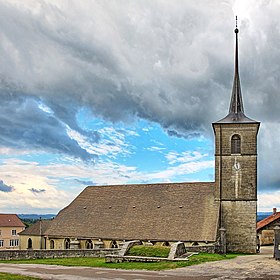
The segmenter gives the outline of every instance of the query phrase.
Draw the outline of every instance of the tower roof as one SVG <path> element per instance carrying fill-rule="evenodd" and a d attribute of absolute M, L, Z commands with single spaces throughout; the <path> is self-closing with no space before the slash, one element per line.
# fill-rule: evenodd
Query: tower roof
<path fill-rule="evenodd" d="M 216 122 L 217 123 L 255 123 L 257 122 L 249 118 L 245 115 L 244 110 L 241 91 L 241 87 L 239 75 L 238 51 L 238 35 L 239 31 L 237 27 L 237 16 L 236 18 L 236 26 L 235 31 L 234 29 L 236 39 L 235 54 L 235 65 L 234 78 L 232 92 L 231 100 L 228 115 L 224 118 Z"/>

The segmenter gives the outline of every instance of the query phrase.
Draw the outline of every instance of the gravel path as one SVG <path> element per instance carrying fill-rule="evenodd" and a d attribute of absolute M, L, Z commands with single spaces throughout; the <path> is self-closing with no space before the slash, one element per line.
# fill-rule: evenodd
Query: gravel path
<path fill-rule="evenodd" d="M 199 265 L 172 270 L 168 270 L 159 272 L 149 271 L 137 271 L 106 269 L 83 267 L 69 267 L 28 264 L 0 264 L 0 271 L 5 272 L 38 277 L 42 279 L 65 280 L 86 280 L 93 279 L 106 280 L 110 279 L 125 280 L 156 279 L 195 280 L 209 280 L 244 279 L 251 280 L 255 279 L 280 280 L 280 262 L 273 259 L 272 256 L 273 247 L 266 247 L 262 249 L 261 254 L 255 255 L 240 256 L 234 259 L 216 262 L 211 262 Z"/>

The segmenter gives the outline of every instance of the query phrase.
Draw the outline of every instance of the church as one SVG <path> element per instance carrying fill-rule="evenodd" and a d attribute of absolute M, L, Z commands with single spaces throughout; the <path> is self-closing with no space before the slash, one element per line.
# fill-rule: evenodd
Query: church
<path fill-rule="evenodd" d="M 45 243 L 45 248 L 49 249 L 86 248 L 114 248 L 120 246 L 124 241 L 139 240 L 144 244 L 170 245 L 175 242 L 182 241 L 188 246 L 224 246 L 224 252 L 255 253 L 256 249 L 257 178 L 257 138 L 260 122 L 248 118 L 244 112 L 239 75 L 238 50 L 238 30 L 236 26 L 235 33 L 235 64 L 233 85 L 228 115 L 220 120 L 212 124 L 215 137 L 215 182 L 175 183 L 141 184 L 106 186 L 90 186 L 85 189 L 66 207 L 59 212 L 44 233 Z"/>

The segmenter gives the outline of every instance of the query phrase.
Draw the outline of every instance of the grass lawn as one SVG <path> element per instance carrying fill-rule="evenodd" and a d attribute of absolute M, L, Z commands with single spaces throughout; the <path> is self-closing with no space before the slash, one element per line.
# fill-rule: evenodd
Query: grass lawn
<path fill-rule="evenodd" d="M 169 254 L 170 248 L 171 247 L 155 246 L 146 246 L 140 245 L 138 246 L 134 246 L 130 248 L 127 254 L 127 255 L 134 256 L 155 257 L 160 257 L 167 258 Z"/>
<path fill-rule="evenodd" d="M 172 269 L 194 265 L 206 262 L 223 260 L 235 258 L 238 254 L 231 254 L 225 255 L 200 253 L 200 254 L 192 256 L 189 261 L 171 262 L 161 262 L 147 263 L 135 262 L 113 263 L 105 263 L 105 258 L 68 258 L 46 259 L 24 260 L 0 261 L 0 262 L 11 263 L 22 263 L 43 264 L 52 265 L 75 266 L 102 267 L 106 268 L 123 269 L 136 269 L 155 270 L 159 270 Z"/>
<path fill-rule="evenodd" d="M 3 280 L 37 280 L 40 278 L 36 278 L 27 276 L 19 275 L 4 273 L 0 272 L 0 279 Z"/>

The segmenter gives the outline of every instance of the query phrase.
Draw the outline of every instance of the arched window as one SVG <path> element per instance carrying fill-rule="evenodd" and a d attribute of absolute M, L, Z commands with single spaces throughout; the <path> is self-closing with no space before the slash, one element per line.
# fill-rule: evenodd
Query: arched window
<path fill-rule="evenodd" d="M 54 249 L 54 240 L 50 240 L 50 249 Z"/>
<path fill-rule="evenodd" d="M 231 154 L 240 154 L 241 152 L 241 139 L 239 135 L 236 134 L 232 136 L 231 141 Z"/>
<path fill-rule="evenodd" d="M 32 249 L 32 239 L 30 237 L 28 240 L 28 248 L 26 249 Z"/>

